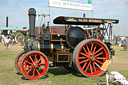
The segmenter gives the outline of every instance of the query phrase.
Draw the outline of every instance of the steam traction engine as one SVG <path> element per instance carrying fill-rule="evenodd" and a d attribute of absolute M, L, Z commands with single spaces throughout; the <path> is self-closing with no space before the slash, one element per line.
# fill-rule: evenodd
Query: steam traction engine
<path fill-rule="evenodd" d="M 18 54 L 15 60 L 15 66 L 19 73 L 21 73 L 28 79 L 35 79 L 42 78 L 47 72 L 50 66 L 51 67 L 63 66 L 66 68 L 71 68 L 77 71 L 86 77 L 94 77 L 101 76 L 106 70 L 110 62 L 110 56 L 115 53 L 114 52 L 110 47 L 110 43 L 103 42 L 103 38 L 102 40 L 98 39 L 93 39 L 96 37 L 91 38 L 87 36 L 87 31 L 83 30 L 82 28 L 77 26 L 72 26 L 75 25 L 96 25 L 98 26 L 102 24 L 104 25 L 106 23 L 110 23 L 110 28 L 112 27 L 111 24 L 112 23 L 118 24 L 119 20 L 109 19 L 102 19 L 88 18 L 84 18 L 64 17 L 63 16 L 55 18 L 54 20 L 54 24 L 63 24 L 68 25 L 68 31 L 66 28 L 66 34 L 53 33 L 47 32 L 47 29 L 45 29 L 45 31 L 41 33 L 40 39 L 38 41 L 35 37 L 35 22 L 36 10 L 32 8 L 27 12 L 29 12 L 29 16 L 30 34 L 30 40 L 26 42 L 25 46 L 24 47 L 24 51 Z"/>

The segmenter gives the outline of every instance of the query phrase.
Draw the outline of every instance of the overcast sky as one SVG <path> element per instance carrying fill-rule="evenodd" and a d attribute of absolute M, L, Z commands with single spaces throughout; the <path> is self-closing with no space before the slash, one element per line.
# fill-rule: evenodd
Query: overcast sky
<path fill-rule="evenodd" d="M 38 15 L 39 14 L 49 14 L 48 0 L 1 0 L 0 3 L 0 27 L 4 27 L 6 26 L 5 21 L 6 23 L 6 16 L 10 17 L 9 18 L 9 27 L 28 27 L 28 9 L 31 8 L 31 7 L 36 9 Z M 128 0 L 93 0 L 93 16 L 94 18 L 119 19 L 119 24 L 113 25 L 113 33 L 117 35 L 128 35 Z M 54 8 L 50 8 L 50 12 L 51 18 L 50 16 L 50 21 L 52 24 L 53 19 L 58 16 L 66 16 L 79 17 L 83 17 L 84 12 L 88 18 L 92 17 L 92 12 L 90 11 L 86 11 L 74 10 L 68 9 Z M 73 1 L 77 2 L 86 3 L 89 1 L 87 0 L 66 0 L 69 1 Z M 39 24 L 40 18 L 39 19 L 36 23 L 36 26 L 40 25 Z M 47 21 L 47 18 L 46 19 Z"/>

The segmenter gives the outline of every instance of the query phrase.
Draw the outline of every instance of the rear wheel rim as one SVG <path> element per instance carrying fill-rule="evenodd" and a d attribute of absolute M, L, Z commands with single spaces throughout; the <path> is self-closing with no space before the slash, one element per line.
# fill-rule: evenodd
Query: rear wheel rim
<path fill-rule="evenodd" d="M 18 72 L 21 73 L 20 69 L 20 65 L 21 59 L 25 53 L 25 51 L 23 51 L 19 53 L 16 58 L 15 62 L 15 66 Z"/>
<path fill-rule="evenodd" d="M 101 69 L 102 66 L 106 60 L 109 60 L 109 53 L 107 47 L 100 41 L 96 40 L 92 41 L 91 40 L 85 43 L 80 47 L 79 46 L 79 50 L 77 50 L 78 54 L 77 55 L 77 62 L 76 62 L 78 67 L 77 67 L 80 72 L 81 73 L 85 76 L 90 77 L 94 77 L 102 75 L 104 72 L 105 71 Z"/>
<path fill-rule="evenodd" d="M 21 63 L 22 72 L 25 77 L 29 79 L 37 79 L 42 77 L 47 73 L 49 65 L 48 66 L 48 61 L 45 55 L 40 52 L 31 52 L 27 54 L 24 56 L 24 58 Z"/>

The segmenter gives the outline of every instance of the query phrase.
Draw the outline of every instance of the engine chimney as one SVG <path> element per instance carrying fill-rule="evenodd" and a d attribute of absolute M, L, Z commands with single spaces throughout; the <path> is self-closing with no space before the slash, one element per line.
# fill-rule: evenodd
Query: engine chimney
<path fill-rule="evenodd" d="M 6 27 L 8 27 L 8 17 L 6 17 Z"/>
<path fill-rule="evenodd" d="M 31 42 L 33 40 L 35 40 L 35 23 L 36 11 L 34 8 L 30 8 L 28 11 L 29 19 L 29 25 L 30 31 L 29 29 L 30 33 L 29 35 L 30 37 Z"/>

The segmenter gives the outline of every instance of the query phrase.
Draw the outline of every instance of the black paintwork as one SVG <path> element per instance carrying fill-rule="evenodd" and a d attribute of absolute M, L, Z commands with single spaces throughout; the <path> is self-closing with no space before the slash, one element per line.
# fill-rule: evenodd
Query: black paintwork
<path fill-rule="evenodd" d="M 106 23 L 110 23 L 117 24 L 119 23 L 119 20 L 115 19 L 107 19 L 93 18 L 86 18 L 74 17 L 70 17 L 60 16 L 56 18 L 55 18 L 53 22 L 55 23 L 53 24 L 67 24 L 80 25 L 98 25 Z"/>

